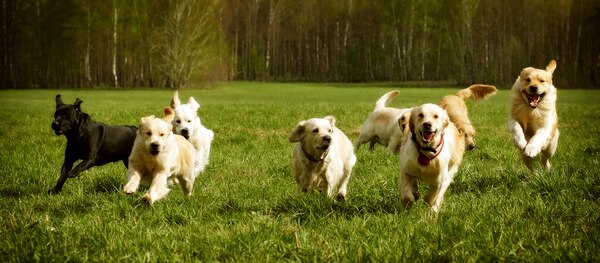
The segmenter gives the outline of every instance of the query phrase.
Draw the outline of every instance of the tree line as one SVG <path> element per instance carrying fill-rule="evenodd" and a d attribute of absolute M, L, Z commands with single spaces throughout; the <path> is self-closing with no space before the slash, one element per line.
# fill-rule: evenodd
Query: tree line
<path fill-rule="evenodd" d="M 192 86 L 209 81 L 224 80 L 355 82 L 448 81 L 461 85 L 483 82 L 508 87 L 525 66 L 544 67 L 550 59 L 556 59 L 559 65 L 555 75 L 560 88 L 600 87 L 600 2 L 596 0 L 369 0 L 111 0 L 102 1 L 81 0 L 2 0 L 2 17 L 1 88 L 100 87 L 171 87 Z"/>

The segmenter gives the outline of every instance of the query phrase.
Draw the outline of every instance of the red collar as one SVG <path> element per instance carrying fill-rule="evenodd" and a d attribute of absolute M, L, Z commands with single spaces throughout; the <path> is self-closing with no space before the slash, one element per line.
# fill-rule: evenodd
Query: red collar
<path fill-rule="evenodd" d="M 441 152 L 443 150 L 444 144 L 444 135 L 442 132 L 441 140 L 439 144 L 434 148 L 427 148 L 429 147 L 422 148 L 416 140 L 414 133 L 411 139 L 417 149 L 419 154 L 417 160 L 421 165 L 425 166 L 429 165 L 431 160 L 435 159 Z M 424 154 L 423 152 L 431 152 L 435 153 L 434 155 L 430 157 Z"/>

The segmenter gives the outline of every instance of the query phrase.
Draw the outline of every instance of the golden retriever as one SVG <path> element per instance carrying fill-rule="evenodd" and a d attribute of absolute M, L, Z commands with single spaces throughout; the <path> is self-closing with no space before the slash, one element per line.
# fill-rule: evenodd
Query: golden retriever
<path fill-rule="evenodd" d="M 356 161 L 352 143 L 344 133 L 335 126 L 336 119 L 332 116 L 328 116 L 323 118 L 314 118 L 299 122 L 293 130 L 289 138 L 290 143 L 297 143 L 293 151 L 292 160 L 292 164 L 296 182 L 304 193 L 310 189 L 315 189 L 326 192 L 329 198 L 333 198 L 334 187 L 338 186 L 337 200 L 342 201 L 346 200 L 347 187 L 351 174 L 352 169 Z"/>
<path fill-rule="evenodd" d="M 170 191 L 168 179 L 176 179 L 180 183 L 186 196 L 191 196 L 194 181 L 196 176 L 194 167 L 195 159 L 195 150 L 191 143 L 182 136 L 172 133 L 173 128 L 171 123 L 174 117 L 173 110 L 169 107 L 164 107 L 165 116 L 163 119 L 157 118 L 154 115 L 142 118 L 129 160 L 129 165 L 127 174 L 128 180 L 124 187 L 124 194 L 131 194 L 137 191 L 140 182 L 149 183 L 149 187 L 146 193 L 142 198 L 143 201 L 151 204 L 165 196 Z"/>
<path fill-rule="evenodd" d="M 463 135 L 468 150 L 475 148 L 475 134 L 476 132 L 469 119 L 468 114 L 467 107 L 464 101 L 469 98 L 475 101 L 483 100 L 496 93 L 497 90 L 495 86 L 480 84 L 474 84 L 467 88 L 461 90 L 455 95 L 447 95 L 442 98 L 439 104 L 442 108 L 446 110 L 451 122 L 456 126 L 461 135 Z"/>
<path fill-rule="evenodd" d="M 442 204 L 445 193 L 458 169 L 462 161 L 465 148 L 464 138 L 460 134 L 457 128 L 450 120 L 446 111 L 438 105 L 432 104 L 425 104 L 414 108 L 409 112 L 404 114 L 398 121 L 401 126 L 404 121 L 408 129 L 404 134 L 403 143 L 400 149 L 400 175 L 399 184 L 401 201 L 406 207 L 410 207 L 419 197 L 417 184 L 419 180 L 428 185 L 428 193 L 425 199 L 434 212 L 438 212 Z"/>
<path fill-rule="evenodd" d="M 546 169 L 550 169 L 551 165 L 549 161 L 550 157 L 553 156 L 557 149 L 559 134 L 556 107 L 557 92 L 552 80 L 554 70 L 556 69 L 556 60 L 551 60 L 544 70 L 531 67 L 524 68 L 516 80 L 512 88 L 512 95 L 510 101 L 510 117 L 507 126 L 515 145 L 520 151 L 522 159 L 528 169 L 533 171 L 533 159 L 541 152 L 541 164 Z"/>
<path fill-rule="evenodd" d="M 410 108 L 399 109 L 385 106 L 399 94 L 399 91 L 395 91 L 391 91 L 385 94 L 377 100 L 374 110 L 370 113 L 362 128 L 356 144 L 357 149 L 363 144 L 370 143 L 370 148 L 372 151 L 376 143 L 383 145 L 390 153 L 398 153 L 401 144 L 402 132 L 398 125 L 398 119 L 406 112 L 410 111 Z"/>

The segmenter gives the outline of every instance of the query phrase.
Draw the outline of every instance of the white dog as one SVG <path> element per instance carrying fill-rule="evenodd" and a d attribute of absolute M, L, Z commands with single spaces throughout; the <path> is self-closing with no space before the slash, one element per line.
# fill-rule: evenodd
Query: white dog
<path fill-rule="evenodd" d="M 398 125 L 398 121 L 404 113 L 409 111 L 412 109 L 410 108 L 399 109 L 385 106 L 399 94 L 399 91 L 395 90 L 385 94 L 377 100 L 374 110 L 370 113 L 362 128 L 356 144 L 357 149 L 363 144 L 370 142 L 370 148 L 372 151 L 376 143 L 383 145 L 390 153 L 398 153 L 400 148 L 403 132 Z"/>
<path fill-rule="evenodd" d="M 520 151 L 522 159 L 529 170 L 533 170 L 533 160 L 541 151 L 541 163 L 546 169 L 550 169 L 551 165 L 549 161 L 550 157 L 556 152 L 559 137 L 558 120 L 556 109 L 556 105 L 557 93 L 552 81 L 552 75 L 556 67 L 556 61 L 551 60 L 544 70 L 530 67 L 524 68 L 515 82 L 512 88 L 511 106 L 510 117 L 508 123 L 508 129 L 512 136 L 513 141 Z"/>
<path fill-rule="evenodd" d="M 193 97 L 190 97 L 187 104 L 181 104 L 176 90 L 170 104 L 171 107 L 174 111 L 175 116 L 172 122 L 174 132 L 184 137 L 194 146 L 196 154 L 196 161 L 195 165 L 196 171 L 195 175 L 203 172 L 209 161 L 209 157 L 211 145 L 214 136 L 213 132 L 202 125 L 200 119 L 197 114 L 197 110 L 201 107 L 200 106 Z"/>
<path fill-rule="evenodd" d="M 400 178 L 399 183 L 401 202 L 408 207 L 419 198 L 417 182 L 420 180 L 428 185 L 428 193 L 425 200 L 431 207 L 434 212 L 438 212 L 442 204 L 445 193 L 458 169 L 463 157 L 465 146 L 464 140 L 455 125 L 450 121 L 446 111 L 436 104 L 425 104 L 419 107 L 414 108 L 403 116 L 399 122 L 408 119 L 409 130 L 404 133 L 403 143 L 400 150 Z"/>
<path fill-rule="evenodd" d="M 298 142 L 293 152 L 292 163 L 296 181 L 303 193 L 311 189 L 326 190 L 328 197 L 333 198 L 333 192 L 335 187 L 339 185 L 337 197 L 338 201 L 344 201 L 347 193 L 347 185 L 350 178 L 352 169 L 356 161 L 352 143 L 335 125 L 336 119 L 332 116 L 328 116 L 323 118 L 315 118 L 299 122 L 290 135 L 289 141 L 293 143 Z"/>
<path fill-rule="evenodd" d="M 170 190 L 168 186 L 168 180 L 175 178 L 181 185 L 186 196 L 191 196 L 194 182 L 196 176 L 194 167 L 195 159 L 194 148 L 185 138 L 172 132 L 172 127 L 171 122 L 174 117 L 173 110 L 166 106 L 164 110 L 165 115 L 164 119 L 156 118 L 154 115 L 142 118 L 129 160 L 128 173 L 127 171 L 128 180 L 124 187 L 124 193 L 131 194 L 137 191 L 140 182 L 149 183 L 149 187 L 142 200 L 151 204 L 165 196 Z"/>

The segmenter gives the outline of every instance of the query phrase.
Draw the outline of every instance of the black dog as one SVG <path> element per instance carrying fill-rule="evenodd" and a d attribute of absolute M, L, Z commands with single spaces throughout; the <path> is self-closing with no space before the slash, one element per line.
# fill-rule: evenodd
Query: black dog
<path fill-rule="evenodd" d="M 54 194 L 60 193 L 67 178 L 72 178 L 77 176 L 82 172 L 92 167 L 122 160 L 126 167 L 128 166 L 128 158 L 131 152 L 136 135 L 137 128 L 133 126 L 112 126 L 93 121 L 89 115 L 81 111 L 80 106 L 82 102 L 78 97 L 74 104 L 64 104 L 60 95 L 56 95 L 56 110 L 54 115 L 55 119 L 51 126 L 56 135 L 64 134 L 67 139 L 67 143 L 64 162 L 61 169 L 61 174 L 55 187 L 48 192 Z M 73 164 L 78 160 L 82 160 L 74 169 Z"/>

